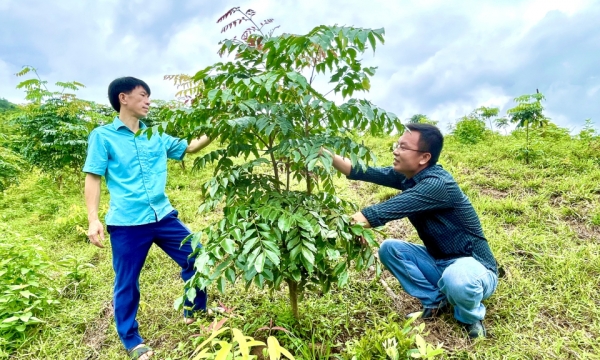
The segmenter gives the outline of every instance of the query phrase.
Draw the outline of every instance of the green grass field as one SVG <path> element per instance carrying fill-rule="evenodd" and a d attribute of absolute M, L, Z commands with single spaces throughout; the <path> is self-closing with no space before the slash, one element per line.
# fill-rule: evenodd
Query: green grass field
<path fill-rule="evenodd" d="M 523 145 L 522 135 L 493 135 L 476 145 L 463 145 L 448 136 L 440 163 L 452 173 L 479 213 L 486 236 L 504 272 L 496 292 L 486 303 L 488 313 L 485 322 L 489 335 L 486 340 L 470 341 L 449 314 L 425 325 L 426 340 L 433 345 L 443 343 L 445 359 L 600 359 L 600 165 L 598 140 L 579 140 L 556 129 L 535 135 L 534 149 L 541 150 L 529 166 L 516 158 L 515 151 Z M 110 312 L 113 276 L 109 243 L 103 250 L 89 244 L 85 235 L 87 219 L 82 190 L 75 180 L 60 190 L 51 178 L 33 171 L 0 196 L 0 243 L 35 243 L 43 249 L 40 253 L 53 263 L 71 255 L 95 267 L 82 269 L 83 282 L 75 283 L 65 275 L 69 267 L 51 268 L 47 285 L 57 289 L 59 304 L 50 308 L 42 320 L 12 352 L 13 359 L 125 359 Z M 273 291 L 228 287 L 223 295 L 210 288 L 209 300 L 213 306 L 221 303 L 236 310 L 230 323 L 248 335 L 260 338 L 267 332 L 259 329 L 272 323 L 290 330 L 291 335 L 272 331 L 298 359 L 346 357 L 347 344 L 385 326 L 389 314 L 398 313 L 398 318 L 419 308 L 419 304 L 404 294 L 397 281 L 386 272 L 382 275 L 398 298 L 392 299 L 371 271 L 353 274 L 347 288 L 334 288 L 326 295 L 309 293 L 300 304 L 302 319 L 295 321 L 288 306 L 287 290 Z M 173 309 L 173 301 L 181 294 L 182 286 L 176 265 L 154 246 L 150 253 L 141 277 L 142 302 L 138 317 L 142 335 L 155 350 L 158 359 L 187 359 L 194 348 L 194 336 L 212 320 L 207 318 L 190 327 L 184 326 L 182 315 Z M 181 219 L 193 230 L 198 230 L 220 215 L 197 216 L 197 208 L 202 203 L 199 188 L 212 175 L 210 167 L 193 174 L 189 158 L 185 172 L 176 162 L 170 163 L 167 192 Z M 364 183 L 350 182 L 342 177 L 335 179 L 340 196 L 364 207 L 394 195 L 395 191 Z M 378 165 L 387 166 L 391 160 L 391 145 L 396 138 L 365 138 L 365 143 L 378 153 Z M 418 241 L 416 233 L 405 219 L 387 224 L 383 231 L 387 236 Z M 105 190 L 101 204 L 102 217 L 106 213 L 108 196 Z"/>

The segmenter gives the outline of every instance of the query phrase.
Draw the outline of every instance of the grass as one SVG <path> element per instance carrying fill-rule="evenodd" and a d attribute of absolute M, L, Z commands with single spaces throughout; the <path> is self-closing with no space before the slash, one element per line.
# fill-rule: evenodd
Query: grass
<path fill-rule="evenodd" d="M 484 230 L 497 259 L 505 273 L 496 292 L 486 303 L 488 313 L 485 321 L 489 334 L 488 339 L 470 342 L 449 314 L 426 325 L 426 340 L 431 344 L 444 343 L 446 359 L 600 359 L 600 154 L 590 141 L 579 141 L 556 131 L 536 135 L 534 148 L 544 152 L 529 165 L 515 158 L 516 150 L 524 145 L 522 134 L 490 137 L 480 144 L 466 146 L 448 136 L 440 163 L 452 173 L 479 213 Z M 58 262 L 70 254 L 96 267 L 82 270 L 88 278 L 77 286 L 63 275 L 68 269 L 57 268 L 51 273 L 52 286 L 60 290 L 60 303 L 11 355 L 15 359 L 117 359 L 125 357 L 110 314 L 113 277 L 110 248 L 98 249 L 86 241 L 87 218 L 82 193 L 76 182 L 59 190 L 51 178 L 33 171 L 0 196 L 0 241 L 29 241 L 42 246 L 49 261 Z M 343 358 L 349 342 L 358 340 L 391 312 L 402 314 L 418 309 L 418 303 L 404 294 L 397 281 L 385 272 L 383 277 L 400 299 L 392 301 L 371 271 L 353 275 L 347 288 L 335 288 L 328 294 L 310 293 L 300 304 L 302 319 L 298 322 L 291 316 L 286 291 L 246 290 L 241 286 L 228 287 L 224 296 L 210 288 L 210 301 L 214 306 L 220 302 L 236 310 L 230 322 L 250 336 L 264 337 L 267 331 L 257 330 L 271 322 L 294 333 L 273 332 L 285 346 L 303 358 L 325 358 L 325 351 Z M 201 325 L 207 325 L 211 319 L 203 319 L 196 325 L 185 327 L 180 314 L 173 309 L 173 301 L 183 290 L 177 267 L 163 252 L 153 246 L 141 276 L 142 302 L 138 317 L 141 333 L 155 349 L 159 359 L 188 358 Z M 200 187 L 211 175 L 210 167 L 194 174 L 188 169 L 185 173 L 177 163 L 170 163 L 167 193 L 185 223 L 193 230 L 198 230 L 219 216 L 197 217 L 197 207 L 201 204 Z M 363 206 L 384 200 L 394 195 L 394 191 L 369 184 L 350 182 L 340 177 L 335 180 L 340 196 Z M 417 235 L 405 219 L 387 224 L 383 231 L 387 236 L 418 241 Z M 390 162 L 389 148 L 395 139 L 366 138 L 364 143 L 374 148 L 383 167 Z M 100 212 L 106 213 L 108 196 L 104 188 Z"/>

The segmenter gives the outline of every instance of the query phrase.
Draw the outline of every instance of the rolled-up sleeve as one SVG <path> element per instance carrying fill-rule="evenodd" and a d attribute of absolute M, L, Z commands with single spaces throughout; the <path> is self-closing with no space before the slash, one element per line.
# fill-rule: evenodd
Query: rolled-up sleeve
<path fill-rule="evenodd" d="M 163 139 L 167 152 L 167 158 L 177 160 L 182 160 L 185 155 L 185 150 L 187 149 L 188 143 L 185 139 L 180 139 L 163 133 Z"/>
<path fill-rule="evenodd" d="M 441 209 L 450 207 L 449 200 L 449 195 L 443 180 L 438 178 L 427 178 L 417 184 L 413 187 L 384 202 L 364 208 L 361 212 L 369 222 L 372 227 L 382 226 L 390 221 L 399 219 L 416 214 L 436 209 Z"/>
<path fill-rule="evenodd" d="M 83 168 L 83 172 L 95 174 L 100 176 L 104 176 L 106 172 L 107 168 L 108 160 L 108 152 L 106 146 L 102 137 L 100 133 L 96 130 L 91 132 L 88 138 L 88 147 L 87 152 L 86 161 Z"/>

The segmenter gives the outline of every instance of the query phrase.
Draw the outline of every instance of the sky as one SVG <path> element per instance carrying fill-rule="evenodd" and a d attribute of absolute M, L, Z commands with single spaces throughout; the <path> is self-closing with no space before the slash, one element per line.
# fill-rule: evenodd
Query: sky
<path fill-rule="evenodd" d="M 405 120 L 415 114 L 424 114 L 437 121 L 443 130 L 479 106 L 500 107 L 502 116 L 514 105 L 514 97 L 539 91 L 545 95 L 546 115 L 556 124 L 577 133 L 590 117 L 598 129 L 600 119 L 600 0 L 506 0 L 502 1 L 438 0 L 368 0 L 294 1 L 290 0 L 232 1 L 187 0 L 183 1 L 159 0 L 0 0 L 0 97 L 16 103 L 24 103 L 24 92 L 15 88 L 22 79 L 14 76 L 25 65 L 35 66 L 41 78 L 52 84 L 58 81 L 79 81 L 87 86 L 77 93 L 80 98 L 108 104 L 106 92 L 109 82 L 120 76 L 133 76 L 143 79 L 151 86 L 153 99 L 173 99 L 177 90 L 164 76 L 170 74 L 192 74 L 222 59 L 217 55 L 218 41 L 240 35 L 244 27 L 223 33 L 217 19 L 233 6 L 256 10 L 255 20 L 273 18 L 278 32 L 304 34 L 319 25 L 340 25 L 385 29 L 385 45 L 363 55 L 365 65 L 378 67 L 370 93 L 357 93 L 354 97 L 365 98 Z"/>

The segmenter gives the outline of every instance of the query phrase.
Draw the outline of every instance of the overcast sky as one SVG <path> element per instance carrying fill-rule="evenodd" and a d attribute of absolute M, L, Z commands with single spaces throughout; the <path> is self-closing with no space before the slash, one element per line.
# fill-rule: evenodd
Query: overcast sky
<path fill-rule="evenodd" d="M 547 115 L 559 125 L 578 132 L 588 117 L 600 125 L 600 0 L 508 0 L 502 1 L 430 0 L 408 1 L 303 0 L 219 1 L 197 0 L 0 0 L 0 96 L 17 103 L 23 103 L 24 92 L 14 89 L 21 80 L 13 75 L 25 65 L 36 67 L 41 77 L 51 83 L 58 81 L 79 81 L 87 86 L 77 94 L 82 98 L 108 104 L 106 90 L 108 83 L 116 77 L 131 75 L 143 79 L 150 85 L 154 99 L 173 99 L 176 89 L 162 77 L 167 74 L 193 73 L 220 60 L 216 53 L 219 40 L 241 34 L 242 29 L 221 34 L 216 20 L 234 5 L 257 10 L 256 20 L 273 18 L 281 32 L 304 34 L 319 25 L 345 25 L 370 28 L 385 28 L 385 45 L 379 47 L 374 55 L 365 55 L 365 64 L 378 67 L 370 93 L 354 95 L 366 98 L 404 119 L 419 112 L 439 121 L 442 128 L 479 106 L 498 106 L 504 112 L 514 105 L 513 98 L 540 90 L 546 97 Z"/>

